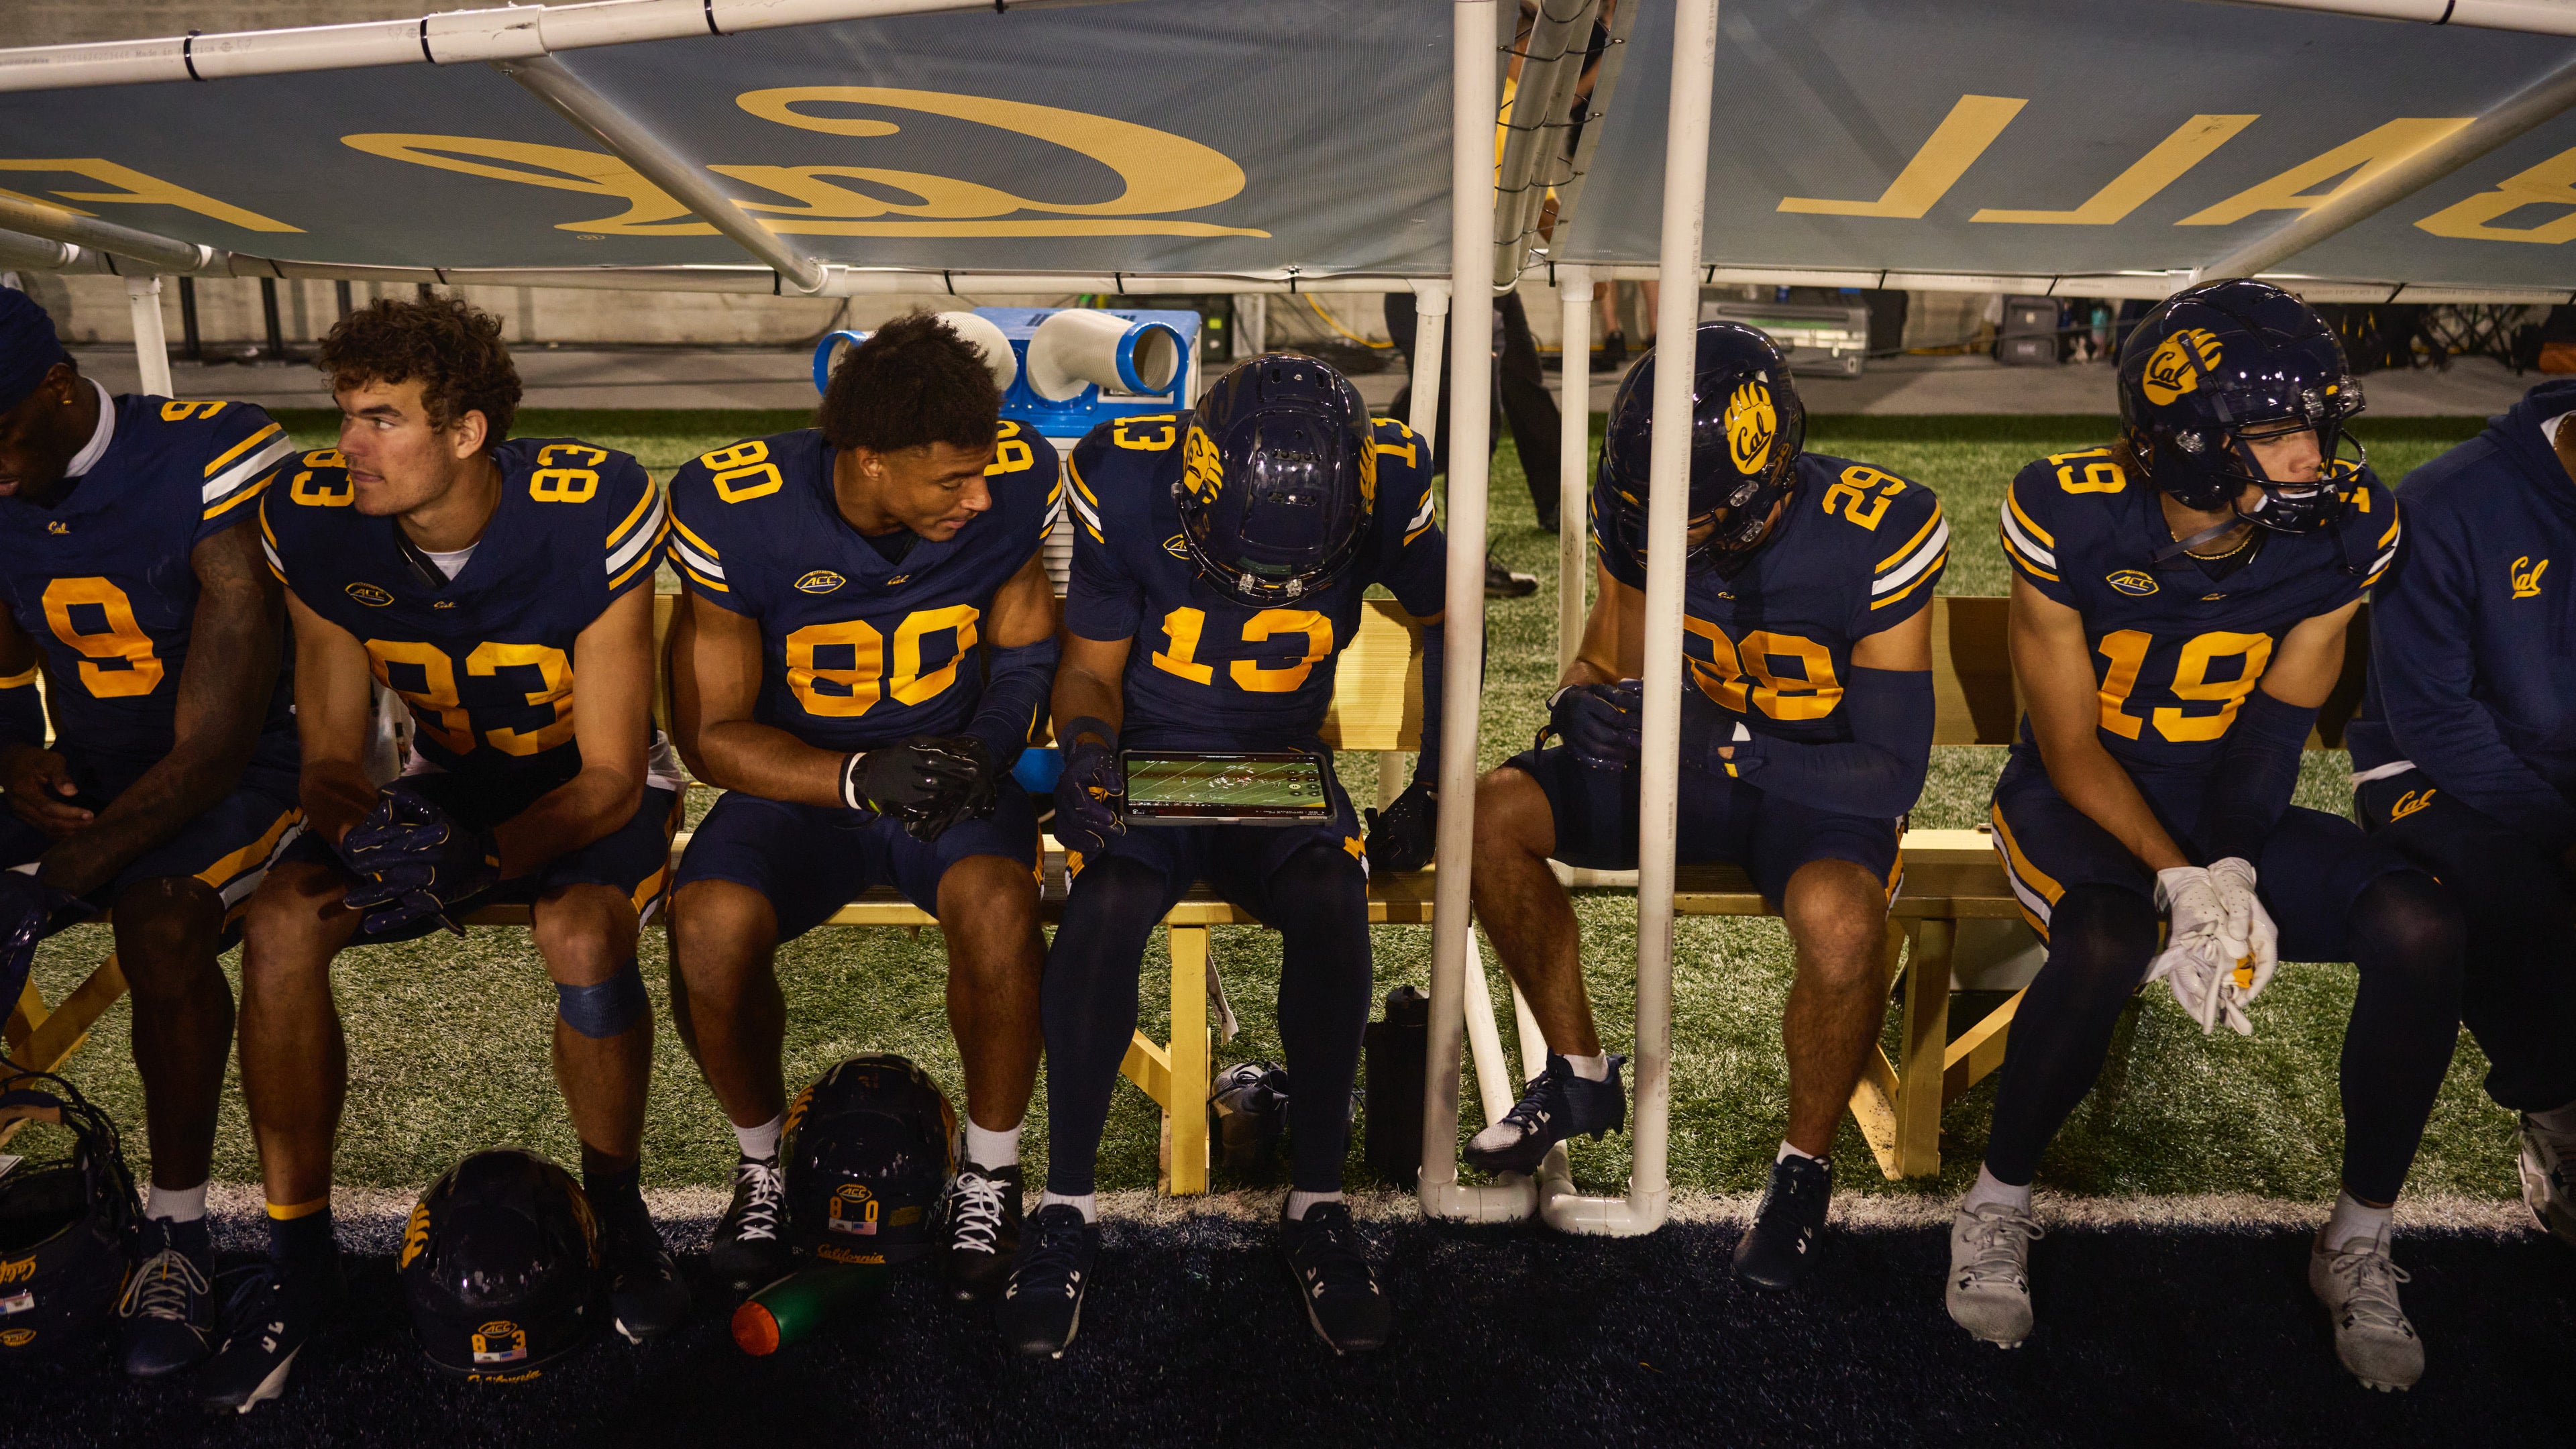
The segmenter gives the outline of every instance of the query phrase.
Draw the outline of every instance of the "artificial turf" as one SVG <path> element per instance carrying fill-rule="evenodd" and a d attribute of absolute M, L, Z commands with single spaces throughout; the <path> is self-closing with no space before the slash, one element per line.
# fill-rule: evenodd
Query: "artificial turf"
<path fill-rule="evenodd" d="M 2348 965 L 2285 969 L 2257 1011 L 2254 1038 L 2201 1037 L 2160 991 L 2146 993 L 2122 1027 L 2109 1070 L 2042 1164 L 2042 1185 L 2082 1195 L 2235 1192 L 2315 1201 L 2333 1194 L 2340 1139 L 2335 1060 L 2355 981 Z M 416 1187 L 475 1149 L 517 1143 L 570 1162 L 576 1150 L 551 1078 L 546 1043 L 555 1000 L 521 929 L 476 927 L 466 936 L 348 953 L 335 971 L 353 1073 L 337 1176 L 346 1185 Z M 1787 1100 L 1778 1024 L 1792 969 L 1787 939 L 1776 921 L 1688 917 L 1677 923 L 1671 1173 L 1679 1190 L 1757 1191 L 1772 1158 Z M 922 1061 L 953 1089 L 959 1074 L 943 1008 L 944 953 L 935 932 L 820 930 L 781 950 L 790 1080 L 809 1078 L 846 1054 L 890 1049 Z M 1823 417 L 1811 420 L 1810 448 L 1866 460 L 1936 489 L 1955 528 L 1945 594 L 1999 594 L 2006 577 L 1990 520 L 2009 476 L 2031 457 L 2103 443 L 2114 425 L 2104 417 Z M 1481 757 L 1488 766 L 1527 746 L 1555 677 L 1556 538 L 1540 532 L 1509 441 L 1499 448 L 1491 495 L 1493 555 L 1542 581 L 1533 597 L 1492 601 Z M 2416 1187 L 2491 1199 L 2513 1195 L 2511 1123 L 2477 1088 L 2484 1060 L 2465 1036 L 2414 1171 Z M 732 1138 L 662 1012 L 645 1155 L 650 1185 L 718 1185 L 734 1160 Z M 529 411 L 519 415 L 520 435 L 576 435 L 633 452 L 659 476 L 710 446 L 803 424 L 802 413 Z M 1244 927 L 1216 932 L 1216 955 L 1244 1034 L 1218 1049 L 1220 1063 L 1280 1055 L 1271 1002 L 1279 972 L 1276 936 Z M 1614 1051 L 1631 1030 L 1634 896 L 1590 891 L 1577 900 L 1594 1000 Z M 1939 749 L 1916 825 L 1959 828 L 1981 820 L 2001 750 Z M 139 1137 L 143 1115 L 120 1002 L 70 1064 L 74 1076 Z M 1869 1170 L 1841 1174 L 1847 1192 L 1953 1192 L 1975 1168 L 1992 1092 L 1991 1082 L 1948 1108 L 1941 1181 L 1891 1185 Z M 1103 1189 L 1151 1187 L 1157 1166 L 1157 1116 L 1142 1094 L 1121 1088 L 1098 1172 Z M 2476 419 L 2405 419 L 2370 425 L 2375 462 L 2390 481 L 2481 427 Z M 108 951 L 104 929 L 80 926 L 46 944 L 36 970 L 48 999 L 58 999 Z M 1427 983 L 1430 929 L 1392 926 L 1374 932 L 1379 988 Z M 258 1173 L 237 1090 L 226 1092 L 215 1169 L 218 1180 L 254 1182 Z M 2344 810 L 2344 756 L 2318 751 L 2302 776 L 2301 803 Z M 1576 1177 L 1588 1186 L 1614 1190 L 1628 1170 L 1624 1137 L 1575 1151 Z M 337 420 L 325 412 L 280 414 L 303 442 L 326 445 Z M 1032 1180 L 1043 1170 L 1045 1101 L 1041 1091 L 1027 1136 Z M 659 999 L 666 954 L 659 932 L 647 932 L 643 964 Z M 1159 1035 L 1168 1021 L 1160 990 L 1146 992 L 1143 1029 Z M 1837 1156 L 1865 1166 L 1869 1155 L 1847 1120 Z M 1167 979 L 1159 943 L 1143 965 L 1146 983 Z M 1362 757 L 1344 761 L 1345 779 L 1365 793 Z"/>

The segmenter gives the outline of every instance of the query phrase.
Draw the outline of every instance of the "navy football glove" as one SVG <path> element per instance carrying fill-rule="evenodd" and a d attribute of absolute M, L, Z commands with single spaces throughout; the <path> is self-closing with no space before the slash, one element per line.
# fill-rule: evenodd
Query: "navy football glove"
<path fill-rule="evenodd" d="M 1581 764 L 1595 769 L 1622 770 L 1633 768 L 1640 758 L 1642 681 L 1626 680 L 1614 685 L 1595 684 L 1563 687 L 1550 698 L 1550 721 L 1537 742 L 1542 748 L 1550 734 L 1560 737 Z"/>
<path fill-rule="evenodd" d="M 974 739 L 915 736 L 902 743 L 848 755 L 843 762 L 840 792 L 845 807 L 894 817 L 917 839 L 932 840 L 956 820 L 988 810 L 998 784 L 989 751 Z"/>
<path fill-rule="evenodd" d="M 1124 798 L 1123 772 L 1118 761 L 1115 732 L 1097 720 L 1087 718 L 1068 724 L 1063 769 L 1054 788 L 1054 835 L 1067 850 L 1091 857 L 1106 851 L 1108 837 L 1125 833 L 1119 810 Z"/>
<path fill-rule="evenodd" d="M 1365 812 L 1368 829 L 1365 852 L 1372 871 L 1416 871 L 1429 864 L 1435 855 L 1439 792 L 1431 781 L 1416 778 L 1383 813 L 1371 808 Z"/>
<path fill-rule="evenodd" d="M 4 1017 L 17 1005 L 31 970 L 33 956 L 39 943 L 50 932 L 58 916 L 93 914 L 79 899 L 38 880 L 32 871 L 0 871 L 0 1017 Z"/>
<path fill-rule="evenodd" d="M 362 928 L 371 935 L 394 931 L 433 916 L 459 936 L 465 933 L 454 917 L 456 907 L 489 889 L 499 880 L 498 847 L 490 832 L 469 830 L 428 799 L 400 783 L 384 787 L 375 805 L 341 840 L 337 854 L 360 881 L 345 893 L 344 904 L 367 913 Z"/>

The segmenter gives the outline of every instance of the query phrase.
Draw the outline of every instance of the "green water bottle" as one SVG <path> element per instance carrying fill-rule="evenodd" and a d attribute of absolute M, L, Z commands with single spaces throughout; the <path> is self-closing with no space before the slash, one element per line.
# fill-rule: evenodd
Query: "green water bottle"
<path fill-rule="evenodd" d="M 839 1317 L 883 1296 L 889 1285 L 889 1270 L 883 1266 L 824 1263 L 807 1267 L 760 1290 L 735 1310 L 730 1327 L 736 1344 L 748 1355 L 765 1356 L 814 1334 Z"/>

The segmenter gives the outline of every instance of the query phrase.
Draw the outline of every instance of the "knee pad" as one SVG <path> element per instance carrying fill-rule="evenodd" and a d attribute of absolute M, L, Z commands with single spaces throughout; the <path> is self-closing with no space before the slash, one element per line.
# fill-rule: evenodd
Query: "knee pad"
<path fill-rule="evenodd" d="M 630 958 L 605 982 L 587 986 L 556 985 L 559 1018 L 584 1038 L 603 1039 L 622 1035 L 650 1013 L 650 1002 L 637 962 Z"/>

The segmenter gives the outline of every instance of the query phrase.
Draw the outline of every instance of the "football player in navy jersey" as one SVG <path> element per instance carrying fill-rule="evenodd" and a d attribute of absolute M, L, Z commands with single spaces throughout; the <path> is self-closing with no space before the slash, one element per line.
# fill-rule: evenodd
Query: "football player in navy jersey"
<path fill-rule="evenodd" d="M 0 287 L 0 723 L 0 781 L 10 805 L 0 836 L 0 1013 L 18 1003 L 38 939 L 75 918 L 113 907 L 116 957 L 133 997 L 132 1045 L 143 1088 L 153 1169 L 135 1266 L 125 1298 L 125 1369 L 139 1378 L 179 1373 L 205 1357 L 213 1329 L 205 1194 L 234 1007 L 216 958 L 237 933 L 238 910 L 297 827 L 295 744 L 280 670 L 282 602 L 259 560 L 254 504 L 292 448 L 280 427 L 251 404 L 110 396 L 67 358 L 44 311 L 20 292 Z M 54 740 L 49 749 L 39 674 L 51 705 Z"/>
<path fill-rule="evenodd" d="M 2576 1245 L 2576 934 L 2569 926 L 2576 899 L 2576 666 L 2576 603 L 2566 581 L 2576 561 L 2576 380 L 2539 385 L 2477 437 L 2411 473 L 2397 491 L 2407 514 L 2407 547 L 2373 592 L 2367 701 L 2347 732 L 2356 786 L 2355 811 L 2365 829 L 2442 880 L 2464 907 L 2470 945 L 2461 1013 L 2490 1060 L 2485 1089 L 2498 1104 L 2518 1113 L 2522 1191 L 2536 1216 L 2561 1241 Z"/>
<path fill-rule="evenodd" d="M 2131 334 L 2120 361 L 2121 443 L 2033 462 L 2015 477 L 2001 511 L 2002 540 L 2014 570 L 2010 648 L 2028 714 L 1993 797 L 1994 844 L 2048 956 L 2013 1020 L 1983 1169 L 1955 1219 L 1947 1300 L 1952 1316 L 1978 1338 L 2011 1347 L 2031 1332 L 2029 1187 L 2045 1146 L 2100 1073 L 2122 1008 L 2143 981 L 2161 977 L 2206 1032 L 2222 1019 L 2240 1033 L 2279 959 L 2356 961 L 2360 980 L 2342 1054 L 2343 1192 L 2312 1248 L 2309 1281 L 2332 1317 L 2339 1359 L 2366 1384 L 2403 1389 L 2421 1375 L 2423 1351 L 2399 1304 L 2388 1223 L 2457 1038 L 2463 928 L 2456 905 L 2434 880 L 2342 818 L 2290 805 L 2305 739 L 2343 664 L 2345 631 L 2361 596 L 2395 558 L 2402 534 L 2396 502 L 2359 459 L 2338 456 L 2360 399 L 2331 331 L 2297 299 L 2267 284 L 2235 279 L 2178 292 Z"/>
<path fill-rule="evenodd" d="M 1424 745 L 1438 739 L 1445 548 L 1434 514 L 1425 444 L 1397 422 L 1373 421 L 1349 382 L 1315 359 L 1273 353 L 1244 362 L 1213 385 L 1190 414 L 1135 417 L 1096 426 L 1076 450 L 1069 471 L 1078 522 L 1062 664 L 1052 701 L 1056 735 L 1067 755 L 1056 791 L 1055 831 L 1077 873 L 1046 967 L 1044 1009 L 1050 1107 L 1048 1188 L 1030 1224 L 1000 1315 L 1005 1341 L 1023 1355 L 1060 1356 L 1073 1339 L 1098 1249 L 1093 1168 L 1115 1081 L 1138 1019 L 1138 967 L 1151 932 L 1179 897 L 1202 879 L 1282 933 L 1279 1033 L 1297 1085 L 1291 1096 L 1292 1189 L 1282 1210 L 1281 1247 L 1312 1328 L 1338 1353 L 1376 1349 L 1387 1339 L 1389 1314 L 1340 1190 L 1351 1092 L 1373 985 L 1365 887 L 1369 859 L 1409 869 L 1429 859 L 1438 763 L 1433 747 L 1370 845 L 1324 754 L 1332 815 L 1317 824 L 1126 826 L 1115 806 L 1124 789 L 1119 750 L 1318 751 L 1339 653 L 1357 634 L 1366 589 L 1378 583 L 1426 624 Z"/>
<path fill-rule="evenodd" d="M 1791 1081 L 1787 1127 L 1760 1210 L 1733 1257 L 1738 1276 L 1764 1288 L 1790 1288 L 1814 1262 L 1831 1189 L 1830 1145 L 1884 1015 L 1886 910 L 1898 884 L 1900 823 L 1925 781 L 1931 739 L 1930 604 L 1947 561 L 1948 528 L 1932 491 L 1868 464 L 1803 451 L 1805 414 L 1780 351 L 1757 329 L 1709 322 L 1695 338 L 1677 860 L 1737 862 L 1781 911 L 1797 955 L 1783 1032 Z M 1519 755 L 1479 783 L 1473 899 L 1499 957 L 1522 990 L 1551 1053 L 1521 1102 L 1470 1141 L 1466 1160 L 1490 1171 L 1531 1173 L 1557 1141 L 1624 1125 L 1619 1058 L 1604 1053 L 1582 983 L 1577 921 L 1547 862 L 1622 870 L 1637 864 L 1647 476 L 1657 349 L 1629 373 L 1616 398 L 1592 502 L 1601 585 L 1581 649 L 1552 700 L 1549 732 L 1564 741 Z"/>
<path fill-rule="evenodd" d="M 740 1144 L 734 1197 L 716 1232 L 710 1264 L 736 1291 L 754 1290 L 788 1271 L 777 1146 L 787 1104 L 781 1061 L 785 1014 L 773 954 L 870 886 L 890 885 L 940 920 L 949 955 L 948 1012 L 965 1070 L 967 1109 L 938 1232 L 946 1277 L 959 1297 L 985 1296 L 1004 1276 L 1020 1230 L 1019 1132 L 1039 1062 L 1036 813 L 1009 771 L 1033 733 L 1057 660 L 1057 603 L 1039 551 L 1063 504 L 1056 456 L 1046 439 L 999 418 L 1000 395 L 978 349 L 933 316 L 917 313 L 888 323 L 840 359 L 813 428 L 738 443 L 687 463 L 673 479 L 674 555 L 689 595 L 673 649 L 674 693 L 681 744 L 697 775 L 728 790 L 695 831 L 675 882 L 670 925 L 678 1023 Z"/>
<path fill-rule="evenodd" d="M 349 1070 L 329 974 L 338 951 L 437 932 L 485 902 L 526 902 L 535 945 L 559 997 L 552 1058 L 581 1147 L 584 1187 L 601 1228 L 615 1326 L 637 1341 L 679 1325 L 690 1300 L 640 1196 L 638 1159 L 651 1062 L 652 1011 L 635 959 L 640 928 L 659 903 L 685 781 L 652 726 L 652 581 L 667 526 L 663 494 L 630 456 L 571 440 L 508 438 L 521 388 L 494 318 L 453 297 L 379 301 L 340 321 L 318 356 L 342 411 L 339 446 L 289 462 L 261 506 L 269 564 L 286 586 L 297 645 L 296 696 L 308 830 L 252 900 L 244 961 L 241 1068 L 270 1214 L 270 1263 L 236 1298 L 227 1339 L 198 1382 L 207 1406 L 244 1411 L 277 1394 L 337 1286 L 330 1208 L 331 1160 Z M 412 719 L 411 752 L 400 779 L 381 787 L 366 771 L 377 685 L 401 697 Z"/>

